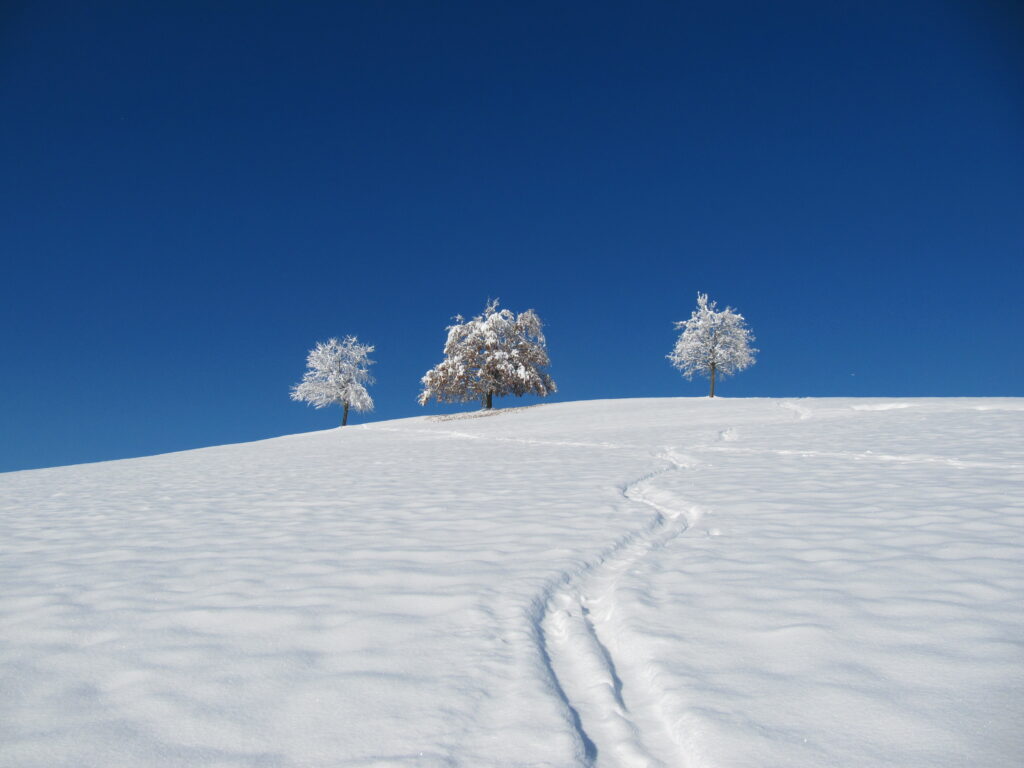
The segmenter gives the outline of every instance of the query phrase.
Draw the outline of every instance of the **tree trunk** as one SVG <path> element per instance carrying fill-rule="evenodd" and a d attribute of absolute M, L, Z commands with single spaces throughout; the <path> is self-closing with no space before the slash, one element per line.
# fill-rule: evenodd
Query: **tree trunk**
<path fill-rule="evenodd" d="M 346 426 L 349 412 L 349 403 L 345 402 L 343 405 L 343 410 L 342 427 Z"/>
<path fill-rule="evenodd" d="M 712 399 L 715 395 L 715 379 L 716 367 L 715 363 L 711 363 L 710 388 L 710 396 Z"/>
<path fill-rule="evenodd" d="M 493 391 L 488 391 L 486 396 L 485 403 L 485 409 L 492 409 L 493 401 L 492 402 L 493 395 Z"/>

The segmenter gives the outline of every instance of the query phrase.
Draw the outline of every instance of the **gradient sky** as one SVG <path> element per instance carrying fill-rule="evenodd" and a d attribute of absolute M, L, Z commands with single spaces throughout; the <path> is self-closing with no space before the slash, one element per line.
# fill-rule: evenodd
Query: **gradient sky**
<path fill-rule="evenodd" d="M 745 314 L 761 349 L 758 365 L 718 386 L 722 396 L 1024 396 L 1021 355 L 1024 223 L 1024 26 L 1013 2 L 405 2 L 98 2 L 0 3 L 0 361 L 0 471 L 135 456 L 336 426 L 341 409 L 315 410 L 287 399 L 314 341 L 351 333 L 377 346 L 374 420 L 449 411 L 454 407 L 415 405 L 419 376 L 438 361 L 450 316 L 477 314 L 490 296 L 517 311 L 533 307 L 546 323 L 558 400 L 705 394 L 705 381 L 684 382 L 664 358 L 700 290 Z"/>

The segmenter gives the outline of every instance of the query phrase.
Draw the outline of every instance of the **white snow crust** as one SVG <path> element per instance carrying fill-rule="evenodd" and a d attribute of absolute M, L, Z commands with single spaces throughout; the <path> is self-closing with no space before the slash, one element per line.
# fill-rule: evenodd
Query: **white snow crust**
<path fill-rule="evenodd" d="M 154 457 L 0 475 L 0 766 L 116 766 L 845 766 L 1018 766 L 1024 747 L 1024 405 L 1021 399 L 797 400 L 648 399 L 550 404 L 467 419 L 407 419 Z"/>

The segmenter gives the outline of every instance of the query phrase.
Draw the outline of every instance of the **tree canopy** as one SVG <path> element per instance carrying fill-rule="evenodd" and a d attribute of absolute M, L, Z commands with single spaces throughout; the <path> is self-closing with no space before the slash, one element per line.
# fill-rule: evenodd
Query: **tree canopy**
<path fill-rule="evenodd" d="M 707 376 L 710 380 L 710 396 L 714 397 L 716 375 L 721 378 L 734 374 L 754 364 L 757 350 L 749 346 L 755 337 L 746 324 L 744 317 L 730 307 L 718 311 L 716 301 L 709 301 L 707 294 L 697 293 L 697 305 L 689 320 L 676 322 L 675 327 L 682 332 L 668 358 L 673 366 L 680 370 L 685 379 L 691 380 L 697 374 Z"/>
<path fill-rule="evenodd" d="M 481 400 L 486 408 L 491 406 L 493 396 L 536 394 L 543 397 L 557 390 L 555 382 L 542 369 L 550 365 L 540 319 L 532 309 L 517 315 L 506 309 L 498 310 L 498 300 L 488 303 L 483 313 L 467 321 L 456 315 L 454 324 L 448 327 L 443 360 L 422 377 L 423 389 L 418 399 L 422 406 L 431 400 L 459 402 Z"/>

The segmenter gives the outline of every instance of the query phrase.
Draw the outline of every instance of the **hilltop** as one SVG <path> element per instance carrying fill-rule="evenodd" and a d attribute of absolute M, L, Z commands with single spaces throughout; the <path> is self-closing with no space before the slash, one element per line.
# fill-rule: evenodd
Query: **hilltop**
<path fill-rule="evenodd" d="M 1020 727 L 1024 703 L 1024 399 L 705 399 L 576 401 L 442 419 L 414 418 L 152 457 L 0 474 L 0 766 L 265 766 L 673 766 L 787 765 L 1012 766 L 1024 751 Z"/>

